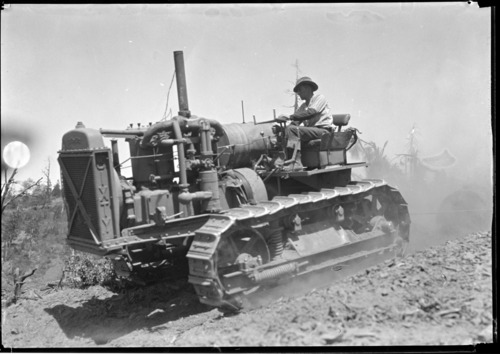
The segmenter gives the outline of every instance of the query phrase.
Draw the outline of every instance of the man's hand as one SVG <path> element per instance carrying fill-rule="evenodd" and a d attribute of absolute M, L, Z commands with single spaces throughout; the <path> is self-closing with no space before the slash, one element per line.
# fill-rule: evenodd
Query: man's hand
<path fill-rule="evenodd" d="M 296 119 L 294 118 L 296 118 L 294 114 L 290 115 L 289 118 L 290 122 L 291 120 L 290 124 L 293 125 L 299 126 L 301 123 L 301 121 Z"/>
<path fill-rule="evenodd" d="M 281 123 L 284 123 L 289 120 L 289 117 L 285 115 L 281 115 L 276 118 L 274 119 L 277 121 Z"/>

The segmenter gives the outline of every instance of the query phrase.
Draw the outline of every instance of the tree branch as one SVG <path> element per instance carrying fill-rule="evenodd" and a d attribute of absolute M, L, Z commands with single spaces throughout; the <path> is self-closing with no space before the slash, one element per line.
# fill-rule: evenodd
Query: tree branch
<path fill-rule="evenodd" d="M 8 185 L 5 191 L 4 190 L 4 194 L 2 197 L 2 202 L 1 200 L 2 207 L 1 212 L 2 216 L 5 209 L 11 202 L 20 197 L 25 195 L 29 190 L 36 186 L 41 182 L 42 178 L 42 176 L 39 180 L 32 184 L 28 186 L 22 191 L 16 195 L 12 197 L 7 201 L 5 201 L 8 193 L 9 187 Z M 15 169 L 9 181 L 9 186 L 13 179 L 14 173 L 18 171 Z"/>

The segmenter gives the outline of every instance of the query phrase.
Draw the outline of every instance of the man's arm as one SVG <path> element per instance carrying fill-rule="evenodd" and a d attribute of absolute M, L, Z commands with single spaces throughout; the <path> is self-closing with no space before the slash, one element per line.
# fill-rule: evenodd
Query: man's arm
<path fill-rule="evenodd" d="M 294 113 L 295 114 L 290 115 L 290 119 L 294 121 L 298 121 L 301 122 L 308 119 L 312 118 L 316 113 L 319 113 L 313 108 L 308 108 L 303 111 Z"/>
<path fill-rule="evenodd" d="M 311 118 L 318 113 L 321 113 L 327 107 L 327 103 L 326 99 L 323 95 L 319 94 L 313 96 L 310 103 L 309 103 L 308 107 L 303 110 L 298 111 L 290 116 L 291 120 L 302 122 L 303 121 Z"/>

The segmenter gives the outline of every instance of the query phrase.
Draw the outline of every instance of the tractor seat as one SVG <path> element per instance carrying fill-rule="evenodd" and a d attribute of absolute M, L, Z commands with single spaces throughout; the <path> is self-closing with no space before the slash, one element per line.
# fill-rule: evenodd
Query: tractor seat
<path fill-rule="evenodd" d="M 340 131 L 342 126 L 346 126 L 349 122 L 350 118 L 350 114 L 336 114 L 332 115 L 333 120 L 333 124 L 338 127 L 338 131 Z"/>

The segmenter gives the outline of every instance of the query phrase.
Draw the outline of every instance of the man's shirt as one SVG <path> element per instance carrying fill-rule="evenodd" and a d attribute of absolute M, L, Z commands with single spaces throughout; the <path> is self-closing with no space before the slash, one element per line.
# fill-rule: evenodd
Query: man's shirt
<path fill-rule="evenodd" d="M 309 104 L 303 103 L 293 115 L 297 117 L 312 115 L 309 119 L 303 121 L 304 125 L 308 127 L 316 126 L 319 127 L 324 127 L 322 126 L 330 127 L 333 123 L 333 119 L 330 113 L 330 110 L 328 104 L 324 95 L 320 94 L 313 94 Z"/>

